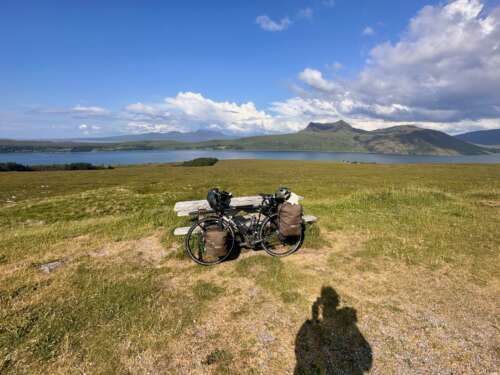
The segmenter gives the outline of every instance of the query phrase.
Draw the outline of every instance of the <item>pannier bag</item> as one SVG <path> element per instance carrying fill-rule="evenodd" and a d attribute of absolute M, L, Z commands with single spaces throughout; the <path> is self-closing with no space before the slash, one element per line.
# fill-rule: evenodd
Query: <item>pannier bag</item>
<path fill-rule="evenodd" d="M 227 231 L 223 230 L 216 226 L 207 229 L 205 233 L 205 258 L 210 259 L 216 259 L 223 256 L 227 255 Z"/>
<path fill-rule="evenodd" d="M 278 226 L 279 232 L 282 236 L 289 237 L 293 237 L 301 235 L 302 227 L 302 206 L 285 202 L 279 206 L 278 211 Z"/>
<path fill-rule="evenodd" d="M 211 208 L 216 212 L 221 212 L 230 207 L 231 197 L 232 199 L 232 194 L 224 191 L 221 191 L 217 188 L 213 188 L 209 190 L 207 196 L 207 200 Z"/>

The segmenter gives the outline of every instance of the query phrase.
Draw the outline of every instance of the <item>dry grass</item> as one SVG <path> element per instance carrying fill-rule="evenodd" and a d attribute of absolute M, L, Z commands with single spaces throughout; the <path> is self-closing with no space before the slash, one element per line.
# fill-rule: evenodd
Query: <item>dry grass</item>
<path fill-rule="evenodd" d="M 493 373 L 500 367 L 499 316 L 500 285 L 498 271 L 500 212 L 500 166 L 387 166 L 300 162 L 229 161 L 205 168 L 176 168 L 169 166 L 142 166 L 103 171 L 79 172 L 16 173 L 0 175 L 0 249 L 0 373 L 63 373 L 112 374 L 119 373 L 250 374 L 293 373 L 297 363 L 308 366 L 312 373 L 329 373 L 328 359 L 347 373 L 401 374 L 428 373 Z M 182 244 L 171 235 L 173 227 L 187 223 L 171 213 L 175 201 L 200 197 L 212 184 L 233 190 L 236 195 L 271 190 L 284 183 L 306 197 L 306 210 L 321 217 L 318 225 L 309 229 L 304 249 L 282 260 L 257 252 L 245 252 L 237 259 L 211 268 L 198 266 L 180 256 Z M 55 260 L 64 260 L 63 266 L 48 274 L 38 270 L 37 265 Z M 311 322 L 313 310 L 318 311 L 320 323 Z M 311 337 L 322 344 L 312 346 Z"/>

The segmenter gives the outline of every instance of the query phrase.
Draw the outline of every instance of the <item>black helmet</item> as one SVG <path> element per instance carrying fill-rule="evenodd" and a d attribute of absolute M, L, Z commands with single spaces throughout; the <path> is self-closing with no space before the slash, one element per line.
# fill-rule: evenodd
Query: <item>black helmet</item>
<path fill-rule="evenodd" d="M 279 187 L 275 193 L 275 197 L 278 199 L 283 200 L 285 201 L 289 199 L 291 195 L 291 193 L 288 188 L 284 187 Z"/>
<path fill-rule="evenodd" d="M 207 200 L 210 206 L 213 210 L 217 212 L 221 212 L 225 209 L 229 208 L 230 202 L 233 194 L 223 191 L 221 191 L 217 188 L 213 188 L 209 190 L 207 196 Z"/>

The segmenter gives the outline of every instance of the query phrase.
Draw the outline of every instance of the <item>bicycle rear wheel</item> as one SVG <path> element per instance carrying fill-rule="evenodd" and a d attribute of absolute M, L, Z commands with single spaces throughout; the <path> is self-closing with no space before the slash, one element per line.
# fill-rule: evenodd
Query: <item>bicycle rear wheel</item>
<path fill-rule="evenodd" d="M 267 253 L 273 256 L 286 256 L 298 250 L 302 244 L 304 231 L 302 230 L 299 236 L 289 237 L 282 237 L 279 232 L 278 221 L 279 219 L 277 214 L 273 214 L 265 219 L 261 226 L 259 233 L 260 241 L 263 248 Z"/>
<path fill-rule="evenodd" d="M 187 255 L 195 262 L 202 265 L 212 265 L 220 263 L 229 257 L 235 246 L 235 233 L 231 226 L 225 221 L 220 218 L 209 218 L 211 217 L 199 220 L 192 225 L 187 234 L 185 240 L 185 250 Z M 226 245 L 227 251 L 226 255 L 213 257 L 208 254 L 205 244 L 206 233 L 208 229 L 216 227 L 221 229 L 227 232 Z"/>

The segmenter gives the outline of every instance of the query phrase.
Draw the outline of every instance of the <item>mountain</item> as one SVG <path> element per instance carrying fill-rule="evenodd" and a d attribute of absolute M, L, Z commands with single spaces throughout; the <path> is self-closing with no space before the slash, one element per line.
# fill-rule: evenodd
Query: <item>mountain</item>
<path fill-rule="evenodd" d="M 476 144 L 485 145 L 500 145 L 500 129 L 494 129 L 490 130 L 475 131 L 461 134 L 454 136 L 459 140 Z"/>
<path fill-rule="evenodd" d="M 218 138 L 221 133 L 211 132 L 207 135 L 206 131 L 198 131 L 196 135 L 183 133 L 152 133 L 141 136 L 146 138 L 126 138 L 135 136 L 128 136 L 101 138 L 79 142 L 0 141 L 0 152 L 61 151 L 84 151 L 151 150 L 158 149 L 181 150 L 191 149 L 216 150 L 306 151 L 355 152 L 418 155 L 467 155 L 486 154 L 494 152 L 493 148 L 489 149 L 463 141 L 442 132 L 426 129 L 411 125 L 398 126 L 370 131 L 355 128 L 344 121 L 339 121 L 332 123 L 311 123 L 304 129 L 296 133 L 248 137 L 236 139 L 222 139 L 187 142 L 186 139 L 197 139 L 214 136 Z"/>
<path fill-rule="evenodd" d="M 342 120 L 332 123 L 317 123 L 313 122 L 309 123 L 307 127 L 300 132 L 337 132 L 344 131 L 360 133 L 365 133 L 366 131 L 352 127 L 353 126 Z"/>
<path fill-rule="evenodd" d="M 264 150 L 315 151 L 357 152 L 387 153 L 392 154 L 434 155 L 487 154 L 489 150 L 460 140 L 442 132 L 409 125 L 398 126 L 371 131 L 354 128 L 345 121 L 340 121 L 333 123 L 311 123 L 304 129 L 296 133 L 250 137 L 227 141 L 203 143 L 199 146 L 219 149 Z"/>
<path fill-rule="evenodd" d="M 200 142 L 212 140 L 232 139 L 235 138 L 218 131 L 206 130 L 201 129 L 193 132 L 188 132 L 184 133 L 176 131 L 161 133 L 155 132 L 106 137 L 77 139 L 75 141 L 93 142 L 102 143 L 111 143 L 153 141 L 165 141 L 190 142 Z"/>

